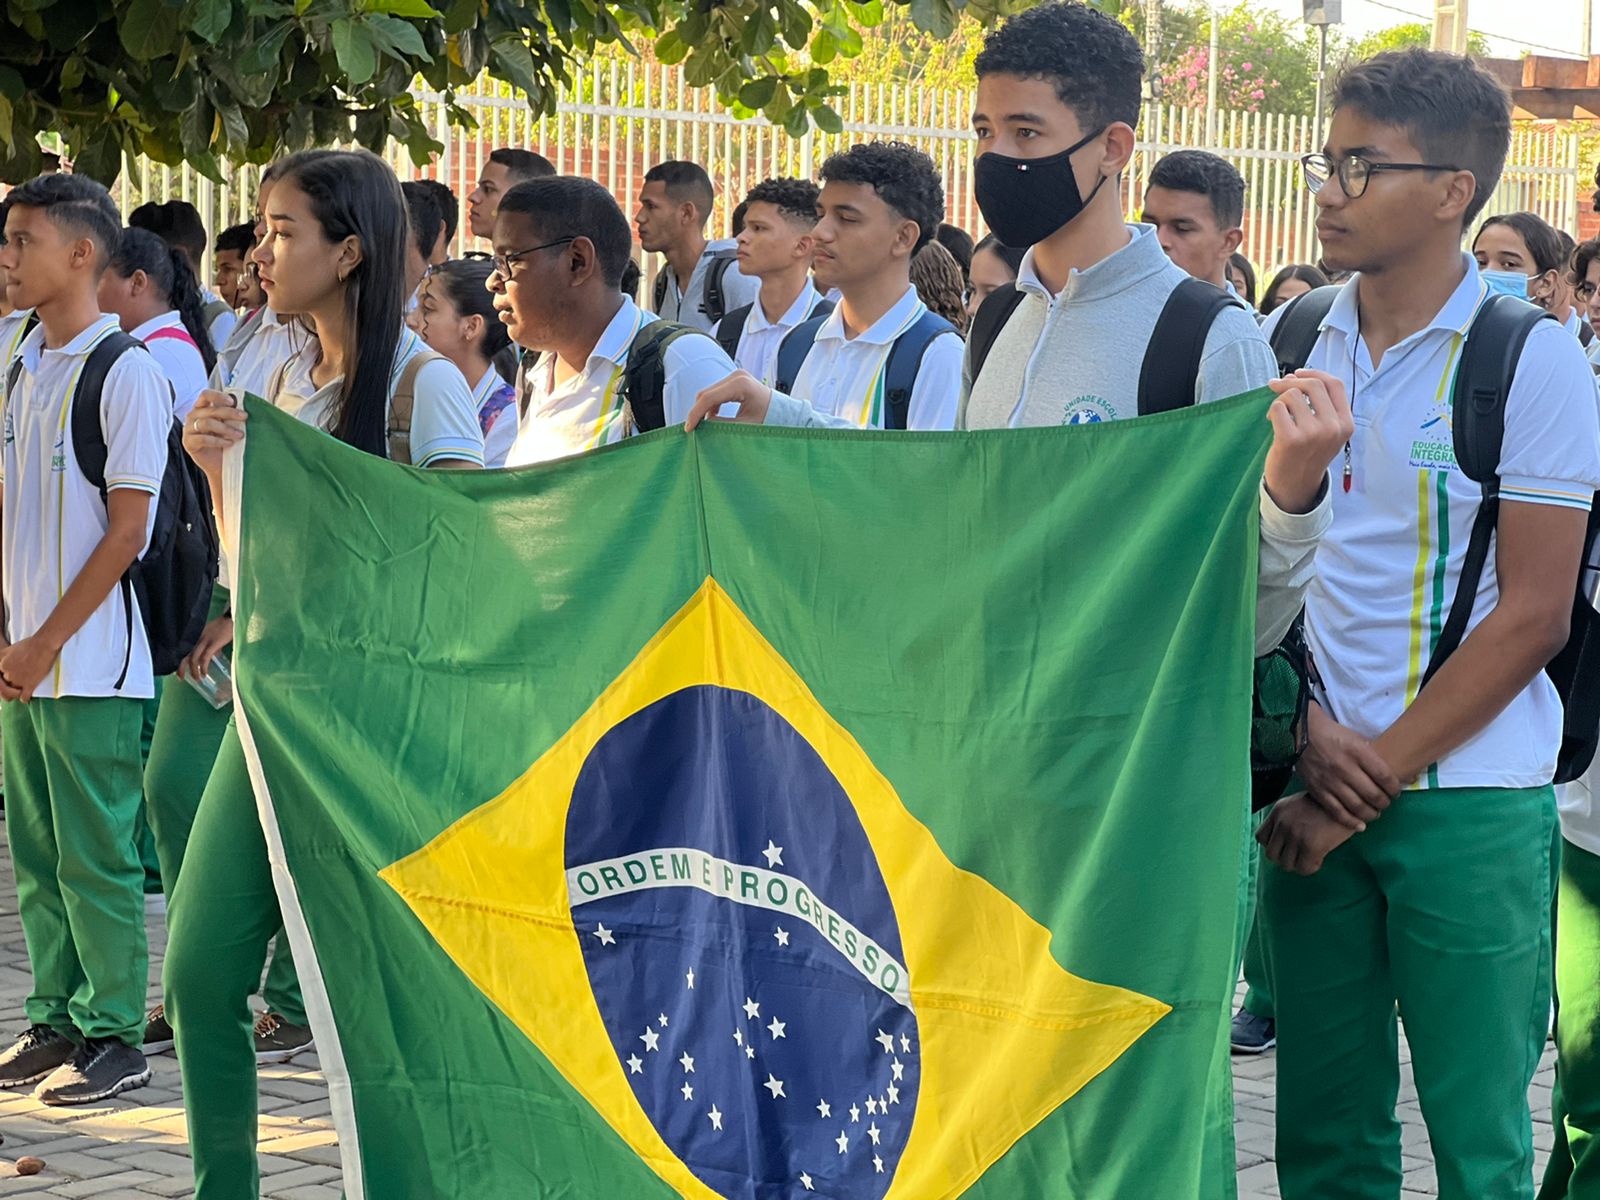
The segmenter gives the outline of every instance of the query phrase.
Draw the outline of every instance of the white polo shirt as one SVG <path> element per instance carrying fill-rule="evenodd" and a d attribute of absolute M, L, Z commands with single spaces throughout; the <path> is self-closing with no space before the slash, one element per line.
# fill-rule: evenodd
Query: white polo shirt
<path fill-rule="evenodd" d="M 297 317 L 279 315 L 265 305 L 241 323 L 230 342 L 220 353 L 211 377 L 212 386 L 222 389 L 229 387 L 265 398 L 277 369 L 312 341 L 312 336 Z"/>
<path fill-rule="evenodd" d="M 416 375 L 410 438 L 411 465 L 425 468 L 442 459 L 459 459 L 482 465 L 484 461 L 484 442 L 471 389 L 455 364 L 441 358 L 425 364 Z M 312 338 L 287 364 L 272 403 L 305 423 L 329 431 L 343 377 L 338 377 L 319 387 L 312 379 L 312 369 L 320 358 L 320 343 Z M 391 399 L 406 363 L 428 348 L 414 331 L 403 329 L 390 375 L 389 391 Z"/>
<path fill-rule="evenodd" d="M 900 300 L 871 327 L 851 339 L 846 336 L 842 306 L 835 308 L 822 325 L 792 387 L 792 395 L 809 403 L 813 408 L 863 428 L 885 428 L 885 393 L 887 362 L 894 342 L 928 310 L 910 285 Z M 915 430 L 953 430 L 963 387 L 964 342 L 954 329 L 935 338 L 928 346 L 920 366 L 910 399 L 907 428 Z"/>
<path fill-rule="evenodd" d="M 1414 700 L 1454 598 L 1482 490 L 1456 467 L 1451 435 L 1452 383 L 1469 327 L 1487 290 L 1470 255 L 1463 255 L 1465 277 L 1431 323 L 1388 350 L 1376 370 L 1358 330 L 1358 277 L 1344 288 L 1326 319 L 1308 365 L 1346 380 L 1352 401 L 1351 487 L 1343 491 L 1340 463 L 1334 463 L 1333 521 L 1319 548 L 1306 603 L 1308 632 L 1333 717 L 1366 738 L 1378 737 Z M 1560 325 L 1547 320 L 1529 334 L 1507 402 L 1500 474 L 1502 501 L 1587 509 L 1600 479 L 1600 424 L 1593 374 L 1579 345 Z M 1562 710 L 1551 681 L 1542 672 L 1481 732 L 1427 769 L 1410 787 L 1539 787 L 1551 780 L 1561 739 Z M 1468 635 L 1498 603 L 1499 594 L 1492 552 L 1478 590 Z"/>
<path fill-rule="evenodd" d="M 175 309 L 159 315 L 130 331 L 131 335 L 143 342 L 170 382 L 173 395 L 172 411 L 175 418 L 183 420 L 192 408 L 200 392 L 209 385 L 202 355 Z"/>
<path fill-rule="evenodd" d="M 71 434 L 70 398 L 91 349 L 119 326 L 115 317 L 104 315 L 59 350 L 45 349 L 43 327 L 33 329 L 20 350 L 23 369 L 14 394 L 6 398 L 0 473 L 4 488 L 3 527 L 0 531 L 7 637 L 13 642 L 37 633 L 110 528 L 106 504 L 78 467 Z M 167 379 L 150 354 L 135 349 L 123 353 L 111 367 L 101 398 L 100 415 L 107 446 L 107 490 L 133 489 L 157 495 L 167 461 L 167 440 L 173 417 Z M 117 696 L 149 699 L 155 692 L 149 649 L 135 598 L 131 637 L 119 585 L 112 591 L 63 649 L 54 667 L 34 693 L 37 698 Z M 126 656 L 128 667 L 122 688 L 115 686 Z M 154 521 L 156 504 L 152 501 L 146 540 Z"/>
<path fill-rule="evenodd" d="M 709 242 L 694 268 L 686 286 L 681 286 L 669 264 L 663 266 L 666 284 L 658 316 L 689 325 L 709 333 L 714 331 L 716 323 L 705 311 L 707 300 L 706 291 L 711 263 L 719 253 L 730 258 L 736 253 L 737 243 L 731 239 Z M 760 280 L 742 275 L 734 259 L 729 261 L 721 277 L 722 314 L 726 315 L 759 299 Z"/>
<path fill-rule="evenodd" d="M 747 314 L 734 357 L 737 365 L 770 387 L 775 383 L 778 354 L 782 341 L 795 327 L 811 318 L 823 298 L 808 279 L 800 294 L 785 313 L 774 322 L 768 320 L 758 297 Z"/>
<path fill-rule="evenodd" d="M 554 380 L 555 355 L 549 354 L 527 370 L 525 382 L 530 397 L 506 465 L 517 466 L 552 460 L 621 440 L 624 434 L 620 393 L 629 349 L 639 330 L 660 318 L 639 308 L 630 298 L 623 296 L 621 306 L 596 343 L 582 372 L 558 384 Z M 663 360 L 665 421 L 668 426 L 682 424 L 700 392 L 727 377 L 735 369 L 731 360 L 711 336 L 682 335 L 667 346 Z"/>

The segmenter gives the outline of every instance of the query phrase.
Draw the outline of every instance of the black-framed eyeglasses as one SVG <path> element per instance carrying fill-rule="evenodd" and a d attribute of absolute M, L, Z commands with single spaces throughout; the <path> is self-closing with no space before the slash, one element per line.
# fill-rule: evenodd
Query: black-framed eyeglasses
<path fill-rule="evenodd" d="M 517 262 L 534 253 L 568 244 L 576 240 L 575 236 L 567 236 L 530 248 L 502 255 L 495 255 L 491 257 L 494 273 L 504 280 L 510 280 L 512 276 L 512 266 Z"/>
<path fill-rule="evenodd" d="M 1349 199 L 1357 199 L 1364 195 L 1373 174 L 1381 172 L 1415 171 L 1448 172 L 1462 170 L 1455 166 L 1437 164 L 1376 162 L 1358 155 L 1349 155 L 1337 161 L 1324 154 L 1315 153 L 1303 156 L 1300 161 L 1306 186 L 1312 194 L 1317 194 L 1330 179 L 1337 177 L 1341 188 Z"/>

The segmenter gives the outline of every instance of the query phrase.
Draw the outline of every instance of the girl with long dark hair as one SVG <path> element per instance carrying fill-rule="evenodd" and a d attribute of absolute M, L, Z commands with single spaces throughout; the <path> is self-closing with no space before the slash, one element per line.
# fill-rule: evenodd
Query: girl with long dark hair
<path fill-rule="evenodd" d="M 513 382 L 517 371 L 516 354 L 504 325 L 497 317 L 487 283 L 493 267 L 488 259 L 447 260 L 430 268 L 420 286 L 418 307 L 411 319 L 417 331 L 432 349 L 450 359 L 473 386 L 473 397 L 485 443 L 485 467 L 501 467 L 518 431 Z"/>
<path fill-rule="evenodd" d="M 315 336 L 274 374 L 266 399 L 356 448 L 417 466 L 481 467 L 483 442 L 469 387 L 456 366 L 428 349 L 403 323 L 406 213 L 398 182 L 382 160 L 366 152 L 306 151 L 284 160 L 269 195 L 265 236 L 253 254 L 268 301 L 278 313 L 299 315 Z M 311 1045 L 304 1012 L 252 1014 L 248 1001 L 260 981 L 268 944 L 282 926 L 265 844 L 237 731 L 230 723 L 195 818 L 183 868 L 169 906 L 169 943 L 164 980 L 166 1004 L 182 1072 L 198 1200 L 258 1200 L 256 1059 L 281 1058 Z M 214 497 L 222 496 L 222 452 L 243 438 L 246 414 L 220 392 L 205 391 L 185 424 L 184 447 L 209 476 Z"/>
<path fill-rule="evenodd" d="M 173 385 L 175 417 L 186 417 L 204 387 L 217 358 L 208 333 L 200 287 L 186 256 L 146 229 L 126 228 L 99 284 L 98 300 L 101 311 L 116 316 L 124 331 L 144 342 Z"/>

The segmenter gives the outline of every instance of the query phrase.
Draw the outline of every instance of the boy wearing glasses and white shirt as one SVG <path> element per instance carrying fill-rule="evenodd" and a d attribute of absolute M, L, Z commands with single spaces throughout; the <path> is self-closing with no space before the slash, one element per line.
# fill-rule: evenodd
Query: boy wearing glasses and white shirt
<path fill-rule="evenodd" d="M 1395 1010 L 1404 1012 L 1417 1086 L 1437 1167 L 1439 1197 L 1460 1200 L 1531 1197 L 1533 1153 L 1527 1092 L 1546 1034 L 1549 1013 L 1552 778 L 1561 738 L 1562 706 L 1542 668 L 1565 643 L 1590 502 L 1600 479 L 1600 424 L 1592 375 L 1577 342 L 1551 320 L 1529 334 L 1506 402 L 1497 533 L 1464 640 L 1425 684 L 1426 670 L 1456 592 L 1482 490 L 1455 465 L 1450 386 L 1486 288 L 1460 238 L 1495 189 L 1509 143 L 1510 101 L 1498 83 L 1467 59 L 1423 50 L 1384 54 L 1351 69 L 1338 84 L 1326 152 L 1304 160 L 1328 264 L 1358 273 L 1334 302 L 1307 365 L 1346 381 L 1356 422 L 1305 606 L 1308 633 L 1323 682 L 1300 772 L 1308 792 L 1278 802 L 1259 835 L 1275 865 L 1264 867 L 1261 915 L 1278 1019 L 1277 1175 L 1284 1200 L 1395 1197 L 1402 1186 Z"/>
<path fill-rule="evenodd" d="M 488 279 L 494 305 L 515 344 L 546 354 L 524 370 L 523 413 L 506 465 L 517 466 L 562 457 L 619 440 L 631 432 L 624 418 L 623 380 L 630 349 L 641 329 L 658 320 L 621 292 L 620 283 L 633 244 L 626 218 L 609 193 L 595 181 L 561 175 L 520 184 L 503 196 L 494 228 L 495 270 Z M 683 423 L 699 392 L 733 373 L 733 363 L 712 337 L 694 330 L 669 342 L 662 353 L 662 408 L 667 426 Z"/>

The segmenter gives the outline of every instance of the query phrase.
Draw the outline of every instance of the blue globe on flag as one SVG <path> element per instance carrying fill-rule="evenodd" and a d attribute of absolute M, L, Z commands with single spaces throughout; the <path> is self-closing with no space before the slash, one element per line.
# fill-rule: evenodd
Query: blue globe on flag
<path fill-rule="evenodd" d="M 714 685 L 676 691 L 611 728 L 596 744 L 580 771 L 567 817 L 565 857 L 572 916 L 595 999 L 613 1048 L 636 1098 L 660 1136 L 696 1177 L 721 1196 L 769 1200 L 819 1193 L 854 1200 L 880 1200 L 889 1188 L 910 1134 L 918 1096 L 919 1039 L 898 922 L 874 852 L 846 793 L 811 745 L 777 712 L 750 694 Z"/>

